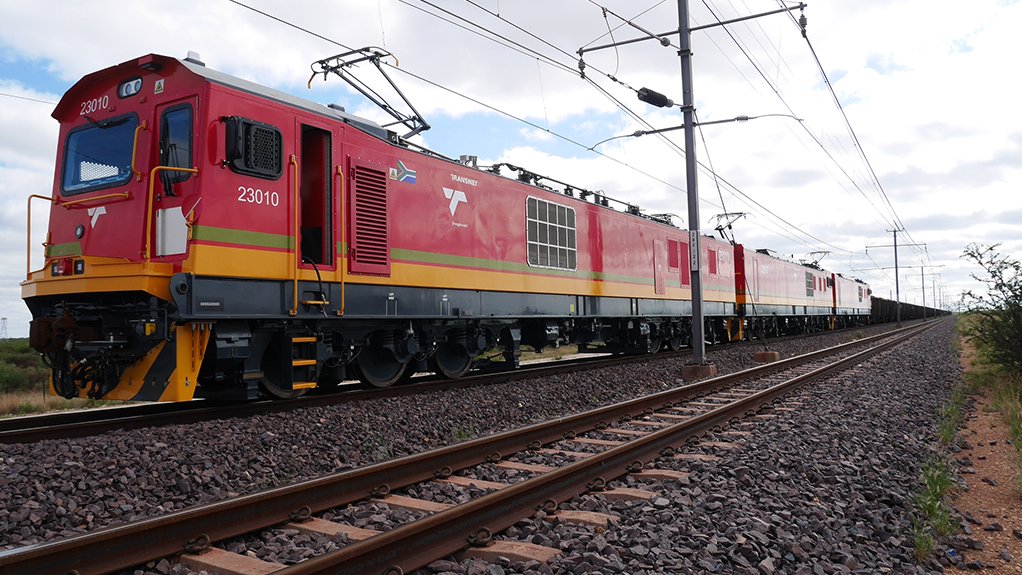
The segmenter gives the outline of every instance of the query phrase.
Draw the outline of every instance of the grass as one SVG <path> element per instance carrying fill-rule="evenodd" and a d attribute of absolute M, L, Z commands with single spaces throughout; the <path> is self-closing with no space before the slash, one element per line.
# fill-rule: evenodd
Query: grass
<path fill-rule="evenodd" d="M 5 393 L 0 394 L 0 417 L 29 415 L 71 409 L 83 409 L 121 405 L 129 402 L 122 401 L 97 400 L 91 399 L 74 399 L 68 400 L 61 397 L 53 396 L 43 390 Z"/>
<path fill-rule="evenodd" d="M 40 354 L 30 348 L 27 339 L 0 340 L 0 417 L 26 415 L 58 410 L 77 409 L 116 405 L 126 403 L 119 401 L 106 401 L 86 399 L 74 399 L 70 400 L 50 395 L 48 389 L 49 368 L 41 361 Z"/>
<path fill-rule="evenodd" d="M 932 556 L 938 538 L 945 538 L 957 532 L 959 525 L 954 512 L 949 502 L 950 497 L 956 486 L 951 465 L 944 453 L 937 453 L 922 468 L 920 476 L 922 486 L 914 499 L 913 539 L 914 549 L 913 553 L 917 561 L 922 563 Z"/>
<path fill-rule="evenodd" d="M 964 421 L 965 407 L 968 392 L 976 388 L 965 381 L 952 389 L 947 403 L 941 410 L 936 432 L 937 442 L 933 454 L 922 467 L 920 473 L 920 488 L 913 499 L 913 519 L 912 528 L 913 554 L 918 563 L 922 563 L 931 558 L 935 550 L 938 539 L 949 537 L 958 531 L 959 523 L 949 500 L 956 488 L 954 467 L 951 462 L 952 450 L 960 428 Z M 961 355 L 965 348 L 956 338 L 955 348 Z"/>
<path fill-rule="evenodd" d="M 456 442 L 461 442 L 473 439 L 479 435 L 479 431 L 473 426 L 467 427 L 469 428 L 452 427 L 451 434 Z"/>
<path fill-rule="evenodd" d="M 938 439 L 944 447 L 950 447 L 954 440 L 963 421 L 963 409 L 965 398 L 965 392 L 961 386 L 955 388 L 952 392 L 949 402 L 942 411 L 937 433 Z"/>
<path fill-rule="evenodd" d="M 1022 496 L 1022 375 L 992 361 L 989 350 L 979 349 L 965 335 L 973 318 L 959 318 L 958 335 L 953 346 L 964 364 L 963 384 L 953 390 L 946 406 L 942 409 L 937 431 L 938 445 L 934 455 L 922 467 L 920 477 L 921 488 L 914 498 L 912 536 L 914 547 L 914 557 L 921 563 L 931 558 L 939 538 L 945 538 L 957 532 L 959 525 L 949 501 L 955 489 L 954 468 L 950 461 L 953 446 L 959 429 L 963 422 L 965 401 L 968 393 L 988 393 L 993 411 L 999 412 L 1009 428 L 1016 457 L 1016 490 Z"/>
<path fill-rule="evenodd" d="M 963 354 L 967 361 L 967 365 L 964 376 L 968 387 L 977 391 L 988 392 L 992 400 L 986 409 L 998 412 L 1007 426 L 1016 455 L 1016 464 L 1015 485 L 1017 494 L 1022 498 L 1022 374 L 1008 368 L 993 361 L 992 354 L 982 348 L 976 349 L 973 341 L 966 339 L 965 335 L 960 335 Z M 960 334 L 966 326 L 960 326 Z"/>

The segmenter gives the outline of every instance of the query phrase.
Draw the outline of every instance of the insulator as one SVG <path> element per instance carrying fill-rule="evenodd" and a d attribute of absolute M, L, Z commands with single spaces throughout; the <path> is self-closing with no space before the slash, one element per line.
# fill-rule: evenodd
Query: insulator
<path fill-rule="evenodd" d="M 673 101 L 662 94 L 647 88 L 640 88 L 637 93 L 639 100 L 658 107 L 671 107 L 674 105 Z"/>

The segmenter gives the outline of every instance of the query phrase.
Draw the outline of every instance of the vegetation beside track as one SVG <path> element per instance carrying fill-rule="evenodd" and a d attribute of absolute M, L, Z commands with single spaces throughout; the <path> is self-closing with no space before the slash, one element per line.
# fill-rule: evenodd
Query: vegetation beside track
<path fill-rule="evenodd" d="M 977 244 L 969 244 L 961 257 L 981 267 L 982 273 L 971 276 L 986 286 L 986 293 L 965 292 L 962 297 L 968 311 L 959 324 L 960 332 L 974 351 L 966 368 L 966 380 L 971 387 L 988 392 L 994 408 L 1000 412 L 1009 429 L 1016 456 L 1016 486 L 1018 494 L 1022 497 L 1022 261 L 998 251 L 999 245 L 984 246 Z"/>
<path fill-rule="evenodd" d="M 961 383 L 953 389 L 946 405 L 941 411 L 936 433 L 938 441 L 929 460 L 923 466 L 920 473 L 920 488 L 913 502 L 913 534 L 914 556 L 918 562 L 922 563 L 932 558 L 938 539 L 946 538 L 959 531 L 959 522 L 951 502 L 958 489 L 955 477 L 956 469 L 952 460 L 954 446 L 964 419 L 967 397 L 965 385 Z"/>
<path fill-rule="evenodd" d="M 0 340 L 0 417 L 33 414 L 56 410 L 88 408 L 114 404 L 119 402 L 74 399 L 68 400 L 50 395 L 47 388 L 49 371 L 41 359 L 39 353 L 30 348 L 26 338 Z"/>
<path fill-rule="evenodd" d="M 998 251 L 999 245 L 986 246 L 971 244 L 965 248 L 962 257 L 980 267 L 982 272 L 971 276 L 986 287 L 985 293 L 966 291 L 962 300 L 966 311 L 957 320 L 958 336 L 955 343 L 963 368 L 963 383 L 953 390 L 939 422 L 937 432 L 938 444 L 931 459 L 922 469 L 920 490 L 914 501 L 913 539 L 916 559 L 922 562 L 932 558 L 938 538 L 947 537 L 959 531 L 959 522 L 949 500 L 957 492 L 952 452 L 963 422 L 968 395 L 982 395 L 990 399 L 987 409 L 997 411 L 1008 426 L 1015 457 L 1015 493 L 1022 498 L 1022 262 Z"/>

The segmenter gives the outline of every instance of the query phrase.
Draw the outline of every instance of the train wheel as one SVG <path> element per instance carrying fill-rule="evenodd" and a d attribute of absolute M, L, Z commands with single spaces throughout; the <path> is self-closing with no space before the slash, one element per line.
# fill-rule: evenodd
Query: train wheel
<path fill-rule="evenodd" d="M 445 342 L 439 344 L 435 353 L 432 358 L 432 362 L 437 372 L 445 377 L 452 379 L 456 379 L 462 377 L 470 370 L 472 363 L 472 358 L 465 346 L 457 343 Z"/>
<path fill-rule="evenodd" d="M 648 353 L 654 354 L 660 351 L 662 345 L 663 339 L 660 337 L 653 337 L 651 336 L 649 340 L 648 347 Z"/>
<path fill-rule="evenodd" d="M 378 347 L 364 347 L 355 359 L 358 370 L 358 379 L 363 383 L 379 388 L 388 387 L 400 380 L 406 369 L 407 364 L 399 361 L 390 350 Z"/>
<path fill-rule="evenodd" d="M 684 338 L 680 335 L 672 335 L 666 338 L 666 344 L 668 348 L 672 351 L 679 351 L 683 347 L 684 343 Z"/>

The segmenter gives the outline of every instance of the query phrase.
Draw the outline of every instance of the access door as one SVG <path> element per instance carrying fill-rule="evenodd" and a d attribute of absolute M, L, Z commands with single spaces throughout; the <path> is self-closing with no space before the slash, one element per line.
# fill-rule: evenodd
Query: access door
<path fill-rule="evenodd" d="M 335 221 L 335 172 L 333 161 L 333 148 L 334 134 L 327 129 L 302 123 L 299 127 L 300 133 L 299 179 L 298 234 L 298 267 L 305 269 L 328 270 L 336 270 Z"/>
<path fill-rule="evenodd" d="M 154 125 L 155 139 L 153 167 L 148 189 L 149 212 L 154 222 L 153 242 L 146 257 L 165 257 L 183 255 L 187 252 L 188 225 L 193 217 L 198 199 L 195 171 L 195 138 L 196 98 L 192 97 L 157 106 Z"/>

